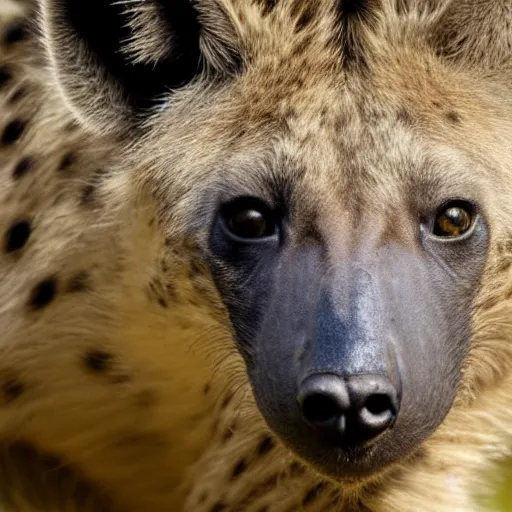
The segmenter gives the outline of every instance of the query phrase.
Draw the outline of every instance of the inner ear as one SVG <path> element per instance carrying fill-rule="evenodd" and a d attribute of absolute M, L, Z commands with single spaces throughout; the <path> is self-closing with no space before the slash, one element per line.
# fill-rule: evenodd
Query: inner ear
<path fill-rule="evenodd" d="M 67 0 L 60 4 L 66 7 L 63 13 L 64 23 L 68 25 L 91 53 L 92 57 L 104 67 L 107 73 L 120 87 L 126 101 L 136 110 L 144 109 L 151 106 L 159 95 L 170 89 L 179 88 L 191 81 L 200 70 L 201 63 L 199 14 L 189 0 L 174 0 L 167 2 L 136 2 L 139 11 L 130 7 L 130 1 L 115 2 L 103 0 Z M 152 41 L 148 37 L 145 41 L 139 34 L 167 34 L 168 38 L 161 37 Z M 168 43 L 166 48 L 158 48 L 150 43 Z M 134 48 L 131 56 L 129 48 Z"/>

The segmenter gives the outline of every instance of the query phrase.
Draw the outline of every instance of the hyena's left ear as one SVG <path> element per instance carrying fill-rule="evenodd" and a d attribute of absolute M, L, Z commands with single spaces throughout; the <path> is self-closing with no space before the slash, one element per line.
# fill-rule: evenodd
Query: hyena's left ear
<path fill-rule="evenodd" d="M 232 20 L 216 0 L 79 0 L 42 0 L 42 27 L 51 66 L 60 90 L 76 115 L 96 131 L 118 133 L 132 129 L 140 123 L 162 96 L 206 75 L 210 81 L 236 72 L 239 61 L 237 51 L 237 34 Z"/>
<path fill-rule="evenodd" d="M 449 60 L 457 61 L 465 67 L 472 67 L 481 69 L 493 74 L 499 74 L 506 80 L 512 80 L 512 0 L 433 0 L 441 6 L 440 14 L 435 21 L 432 36 L 432 41 L 438 53 Z"/>

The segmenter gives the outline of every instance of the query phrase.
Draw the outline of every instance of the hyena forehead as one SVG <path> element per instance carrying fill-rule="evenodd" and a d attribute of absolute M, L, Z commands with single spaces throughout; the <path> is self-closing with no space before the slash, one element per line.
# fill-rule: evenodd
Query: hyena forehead
<path fill-rule="evenodd" d="M 295 188 L 303 178 L 311 182 L 310 191 L 327 190 L 340 183 L 346 188 L 357 178 L 361 190 L 391 188 L 408 188 L 424 193 L 430 186 L 442 190 L 444 180 L 448 186 L 446 194 L 459 192 L 449 188 L 460 181 L 461 169 L 471 167 L 470 156 L 484 154 L 483 134 L 487 133 L 496 111 L 486 96 L 476 91 L 468 76 L 459 75 L 436 57 L 421 36 L 425 28 L 413 32 L 419 39 L 412 44 L 406 33 L 401 37 L 390 29 L 378 35 L 364 31 L 364 18 L 359 18 L 353 35 L 365 40 L 366 46 L 354 55 L 344 55 L 339 37 L 339 20 L 333 7 L 315 10 L 308 24 L 297 31 L 297 14 L 289 8 L 293 2 L 281 2 L 265 16 L 251 4 L 246 4 L 254 19 L 238 6 L 247 25 L 242 32 L 245 50 L 251 55 L 233 78 L 214 88 L 195 84 L 175 94 L 150 123 L 152 130 L 140 147 L 145 169 L 173 169 L 173 183 L 198 183 L 203 190 L 209 181 L 213 189 L 220 183 L 239 186 L 239 192 L 261 193 L 272 179 L 293 181 Z M 156 187 L 162 189 L 162 172 L 144 174 Z M 399 32 L 402 23 L 399 17 L 387 13 L 389 23 Z M 465 173 L 468 188 L 472 186 L 482 175 Z M 388 189 L 388 195 L 394 201 L 396 192 Z M 452 148 L 459 148 L 462 154 L 457 156 Z"/>

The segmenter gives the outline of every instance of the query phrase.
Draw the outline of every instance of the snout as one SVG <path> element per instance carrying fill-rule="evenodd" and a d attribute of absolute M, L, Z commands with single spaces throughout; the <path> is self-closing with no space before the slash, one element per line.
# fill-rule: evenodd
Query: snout
<path fill-rule="evenodd" d="M 333 374 L 324 373 L 310 376 L 300 384 L 297 399 L 302 420 L 314 430 L 315 434 L 329 440 L 336 445 L 351 448 L 367 446 L 385 432 L 392 427 L 399 412 L 400 404 L 400 394 L 389 378 L 383 375 L 375 374 L 366 374 L 354 375 L 343 378 Z"/>
<path fill-rule="evenodd" d="M 437 278 L 426 265 L 431 261 L 399 246 L 385 246 L 364 258 L 360 254 L 355 262 L 339 259 L 327 268 L 311 253 L 300 254 L 305 260 L 294 260 L 279 267 L 278 284 L 262 308 L 262 319 L 250 350 L 247 366 L 257 403 L 269 426 L 289 448 L 321 472 L 339 480 L 364 481 L 384 472 L 395 463 L 413 453 L 439 426 L 450 409 L 457 389 L 460 369 L 470 332 L 457 308 L 447 317 L 444 297 Z M 454 350 L 454 343 L 462 348 Z"/>

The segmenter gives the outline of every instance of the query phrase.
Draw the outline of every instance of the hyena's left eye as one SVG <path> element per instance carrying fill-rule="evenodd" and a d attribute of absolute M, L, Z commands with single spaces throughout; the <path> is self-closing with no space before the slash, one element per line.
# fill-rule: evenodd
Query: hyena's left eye
<path fill-rule="evenodd" d="M 224 206 L 222 213 L 224 224 L 230 234 L 240 239 L 259 239 L 272 236 L 276 233 L 277 227 L 275 217 L 269 207 L 257 198 L 239 198 Z"/>

